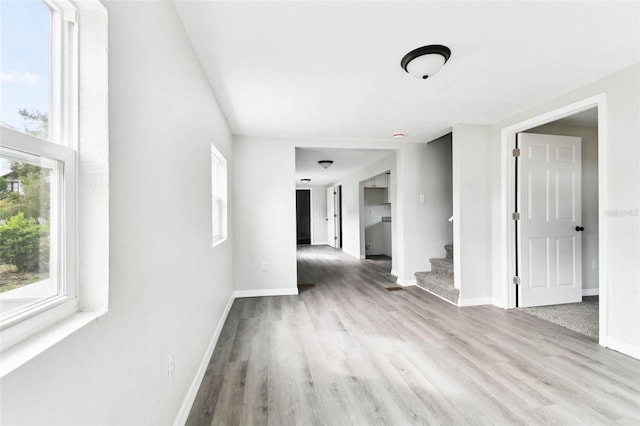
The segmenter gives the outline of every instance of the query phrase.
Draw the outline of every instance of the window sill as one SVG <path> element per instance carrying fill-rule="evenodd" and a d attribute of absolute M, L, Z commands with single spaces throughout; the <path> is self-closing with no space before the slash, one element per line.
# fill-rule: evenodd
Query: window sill
<path fill-rule="evenodd" d="M 27 339 L 3 351 L 0 355 L 0 378 L 2 378 L 70 335 L 87 325 L 106 313 L 106 310 L 102 311 L 88 312 L 78 312 L 56 323 Z"/>

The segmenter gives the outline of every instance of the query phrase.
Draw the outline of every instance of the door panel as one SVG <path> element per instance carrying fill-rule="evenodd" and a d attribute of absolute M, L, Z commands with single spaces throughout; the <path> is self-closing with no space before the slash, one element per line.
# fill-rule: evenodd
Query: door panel
<path fill-rule="evenodd" d="M 519 289 L 519 306 L 524 307 L 577 302 L 581 301 L 582 294 L 581 271 L 581 234 L 575 228 L 580 225 L 581 216 L 580 193 L 581 166 L 580 162 L 581 138 L 573 137 L 521 133 L 518 137 L 521 151 L 518 182 L 521 182 L 518 194 L 522 216 L 519 226 L 520 244 L 521 249 L 519 264 L 521 282 Z"/>
<path fill-rule="evenodd" d="M 335 200 L 334 187 L 327 187 L 327 233 L 328 245 L 335 247 L 337 242 L 335 228 Z"/>

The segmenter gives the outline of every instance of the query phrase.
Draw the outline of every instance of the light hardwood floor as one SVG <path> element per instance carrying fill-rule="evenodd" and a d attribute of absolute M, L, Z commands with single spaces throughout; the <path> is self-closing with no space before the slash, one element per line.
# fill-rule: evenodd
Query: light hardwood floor
<path fill-rule="evenodd" d="M 457 308 L 415 287 L 390 292 L 383 289 L 395 285 L 389 273 L 389 261 L 355 260 L 327 246 L 306 246 L 298 249 L 298 283 L 316 285 L 301 290 L 301 295 L 239 299 L 234 302 L 187 422 L 188 425 L 280 425 L 537 424 L 640 424 L 640 361 L 601 347 L 579 334 L 516 310 L 504 310 L 490 306 Z"/>

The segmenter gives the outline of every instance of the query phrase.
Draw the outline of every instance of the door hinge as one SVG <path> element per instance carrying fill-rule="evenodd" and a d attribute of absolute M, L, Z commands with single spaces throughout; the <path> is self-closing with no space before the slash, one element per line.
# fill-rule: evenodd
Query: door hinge
<path fill-rule="evenodd" d="M 520 285 L 521 281 L 519 276 L 514 276 L 513 279 L 513 284 L 516 285 Z"/>
<path fill-rule="evenodd" d="M 334 240 L 337 240 L 337 236 L 334 236 Z"/>
<path fill-rule="evenodd" d="M 513 157 L 519 157 L 521 153 L 520 149 L 518 148 L 514 148 L 516 149 L 513 149 L 512 153 Z"/>
<path fill-rule="evenodd" d="M 334 217 L 337 217 L 337 214 L 334 214 Z"/>
<path fill-rule="evenodd" d="M 518 212 L 513 212 L 512 215 L 512 220 L 516 221 L 520 220 L 520 213 Z"/>

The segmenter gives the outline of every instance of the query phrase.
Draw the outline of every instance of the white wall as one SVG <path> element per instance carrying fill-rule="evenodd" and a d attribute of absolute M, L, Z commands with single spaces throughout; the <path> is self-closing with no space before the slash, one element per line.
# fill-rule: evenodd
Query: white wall
<path fill-rule="evenodd" d="M 111 182 L 110 227 L 110 294 L 109 313 L 72 335 L 2 379 L 1 400 L 2 424 L 137 424 L 169 424 L 173 422 L 233 290 L 231 262 L 233 232 L 228 233 L 231 239 L 211 249 L 210 143 L 214 142 L 232 166 L 231 137 L 224 119 L 170 2 L 106 2 L 109 15 L 110 153 Z M 170 379 L 167 373 L 169 354 L 175 354 L 175 375 Z M 233 209 L 228 217 L 233 221 Z"/>
<path fill-rule="evenodd" d="M 489 127 L 473 125 L 456 125 L 453 130 L 453 199 L 454 269 L 454 282 L 456 287 L 460 289 L 460 303 L 464 305 L 490 303 L 492 297 L 491 274 L 492 257 L 491 259 L 492 238 L 491 227 L 486 225 L 491 219 L 491 167 L 495 167 L 491 162 Z"/>
<path fill-rule="evenodd" d="M 400 164 L 396 178 L 398 191 L 399 215 L 403 220 L 399 225 L 400 247 L 405 249 L 400 267 L 400 277 L 406 285 L 415 283 L 414 273 L 420 271 L 429 271 L 431 266 L 429 262 L 429 258 L 442 258 L 445 254 L 444 245 L 452 242 L 452 224 L 447 220 L 453 214 L 452 197 L 452 188 L 451 135 L 449 134 L 428 143 L 407 147 L 400 152 Z M 420 196 L 424 194 L 424 202 Z"/>
<path fill-rule="evenodd" d="M 234 184 L 236 220 L 234 254 L 235 285 L 237 290 L 263 290 L 286 289 L 290 291 L 297 291 L 296 271 L 296 218 L 295 195 L 295 145 L 290 141 L 270 140 L 236 137 L 234 141 Z M 267 271 L 261 271 L 262 262 L 267 262 Z"/>
<path fill-rule="evenodd" d="M 527 130 L 527 133 L 537 133 L 580 137 L 582 141 L 581 176 L 581 198 L 582 202 L 581 213 L 582 220 L 581 224 L 585 229 L 582 233 L 582 288 L 592 295 L 598 288 L 598 273 L 597 266 L 599 261 L 598 250 L 598 217 L 598 129 L 594 127 L 583 127 L 569 126 L 557 123 L 552 123 Z M 596 268 L 592 268 L 592 262 L 595 262 Z"/>

